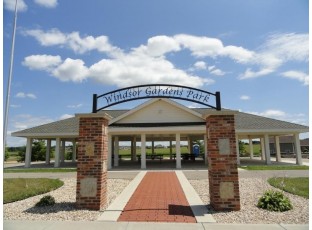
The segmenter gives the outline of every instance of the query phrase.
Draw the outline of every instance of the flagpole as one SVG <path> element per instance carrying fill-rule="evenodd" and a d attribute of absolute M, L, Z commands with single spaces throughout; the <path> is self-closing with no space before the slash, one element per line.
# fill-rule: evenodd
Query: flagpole
<path fill-rule="evenodd" d="M 10 97 L 11 85 L 13 69 L 14 54 L 15 40 L 16 29 L 17 19 L 17 1 L 19 0 L 16 0 L 15 3 L 15 9 L 14 20 L 13 33 L 12 40 L 11 53 L 10 64 L 9 75 L 7 85 L 6 103 L 5 112 L 4 122 L 3 139 L 3 160 L 5 160 L 5 153 L 6 145 L 7 133 L 8 119 L 9 111 Z"/>

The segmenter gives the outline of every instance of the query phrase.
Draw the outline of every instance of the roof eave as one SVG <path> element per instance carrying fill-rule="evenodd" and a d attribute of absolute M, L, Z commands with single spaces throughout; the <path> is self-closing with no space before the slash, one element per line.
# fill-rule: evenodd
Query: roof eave
<path fill-rule="evenodd" d="M 16 137 L 35 138 L 33 139 L 40 138 L 77 138 L 79 137 L 79 133 L 24 133 L 14 132 L 16 133 L 11 133 L 11 136 Z"/>
<path fill-rule="evenodd" d="M 285 134 L 300 133 L 304 133 L 309 132 L 309 129 L 236 129 L 236 134 Z"/>

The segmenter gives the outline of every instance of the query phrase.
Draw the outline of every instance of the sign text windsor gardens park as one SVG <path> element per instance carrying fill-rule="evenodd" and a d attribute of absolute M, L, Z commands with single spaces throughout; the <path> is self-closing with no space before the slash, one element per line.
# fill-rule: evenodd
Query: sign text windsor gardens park
<path fill-rule="evenodd" d="M 93 114 L 101 110 L 114 105 L 129 101 L 142 99 L 153 98 L 168 98 L 184 100 L 205 105 L 209 107 L 217 110 L 221 110 L 220 92 L 213 93 L 198 89 L 184 86 L 167 84 L 151 84 L 147 85 L 141 85 L 124 88 L 113 91 L 101 95 L 93 94 Z M 215 100 L 211 99 L 213 96 Z M 213 104 L 210 102 L 213 101 Z"/>

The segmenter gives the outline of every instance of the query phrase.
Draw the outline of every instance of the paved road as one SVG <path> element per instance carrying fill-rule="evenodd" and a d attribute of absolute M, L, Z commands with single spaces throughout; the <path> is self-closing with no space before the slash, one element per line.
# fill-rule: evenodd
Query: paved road
<path fill-rule="evenodd" d="M 281 177 L 309 177 L 309 170 L 260 170 L 256 171 L 242 170 L 239 169 L 239 178 L 260 178 Z M 183 171 L 187 179 L 195 180 L 198 179 L 208 179 L 208 171 L 204 170 L 200 170 L 196 171 L 192 171 Z"/>
<path fill-rule="evenodd" d="M 309 170 L 261 170 L 257 171 L 239 170 L 239 178 L 260 178 L 281 177 L 309 177 Z M 4 173 L 3 176 L 5 178 L 72 178 L 77 176 L 76 172 L 67 172 L 65 173 Z M 133 179 L 137 175 L 139 171 L 108 171 L 108 178 L 113 179 Z M 187 178 L 192 180 L 201 179 L 208 179 L 208 170 L 183 170 L 183 172 Z"/>

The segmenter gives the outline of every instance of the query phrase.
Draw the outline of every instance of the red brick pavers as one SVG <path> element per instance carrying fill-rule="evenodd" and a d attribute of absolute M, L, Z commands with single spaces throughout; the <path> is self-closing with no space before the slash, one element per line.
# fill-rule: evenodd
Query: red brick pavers
<path fill-rule="evenodd" d="M 119 217 L 118 221 L 154 222 L 177 222 L 196 223 L 196 220 L 188 203 L 175 172 L 147 172 L 145 176 L 130 199 Z"/>

